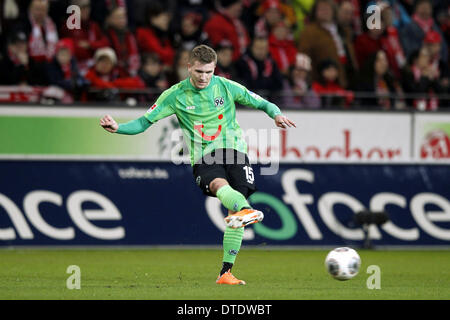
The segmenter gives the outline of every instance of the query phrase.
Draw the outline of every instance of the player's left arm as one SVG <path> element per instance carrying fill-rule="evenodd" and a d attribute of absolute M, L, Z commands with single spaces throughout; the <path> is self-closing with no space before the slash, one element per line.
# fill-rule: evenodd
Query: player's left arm
<path fill-rule="evenodd" d="M 295 123 L 291 120 L 282 114 L 281 109 L 273 103 L 250 91 L 245 87 L 241 85 L 234 81 L 228 80 L 229 87 L 232 93 L 234 100 L 240 104 L 255 108 L 256 109 L 264 111 L 268 116 L 274 119 L 276 126 L 280 128 L 296 127 Z"/>

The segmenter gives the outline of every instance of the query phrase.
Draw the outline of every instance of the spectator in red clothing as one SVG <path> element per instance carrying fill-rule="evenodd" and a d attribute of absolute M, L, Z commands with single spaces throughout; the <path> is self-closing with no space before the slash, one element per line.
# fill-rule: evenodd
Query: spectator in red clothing
<path fill-rule="evenodd" d="M 339 71 L 337 62 L 331 59 L 327 59 L 320 62 L 318 68 L 319 75 L 319 79 L 312 82 L 312 88 L 315 92 L 321 96 L 321 104 L 323 108 L 332 107 L 348 107 L 352 102 L 354 97 L 352 92 L 344 89 L 339 83 L 338 79 Z"/>
<path fill-rule="evenodd" d="M 91 82 L 91 87 L 95 89 L 106 89 L 90 96 L 95 100 L 113 100 L 117 98 L 118 94 L 118 89 L 134 89 L 145 88 L 144 82 L 138 77 L 129 77 L 128 72 L 119 66 L 117 66 L 117 57 L 114 50 L 110 48 L 102 48 L 97 50 L 94 57 L 95 65 L 90 68 L 85 78 Z"/>
<path fill-rule="evenodd" d="M 239 19 L 242 13 L 242 0 L 219 0 L 221 6 L 217 11 L 206 23 L 203 30 L 208 34 L 212 46 L 216 46 L 221 41 L 225 39 L 231 41 L 234 49 L 233 56 L 233 61 L 237 61 L 246 50 L 249 44 L 250 40 L 248 33 L 244 25 Z"/>
<path fill-rule="evenodd" d="M 394 15 L 392 6 L 386 1 L 381 1 L 377 3 L 381 8 L 381 16 L 382 22 L 385 27 L 385 31 L 381 39 L 382 48 L 386 53 L 393 74 L 396 78 L 400 78 L 400 72 L 406 63 L 406 57 L 401 44 L 398 29 L 394 25 L 394 21 L 393 19 Z"/>
<path fill-rule="evenodd" d="M 381 24 L 381 28 L 375 28 L 369 29 L 364 32 L 357 37 L 354 42 L 354 46 L 357 60 L 359 66 L 363 66 L 368 57 L 378 51 L 382 48 L 381 40 L 384 30 L 384 24 Z"/>
<path fill-rule="evenodd" d="M 171 66 L 175 55 L 175 51 L 169 39 L 169 27 L 171 20 L 171 15 L 163 5 L 159 2 L 153 2 L 148 5 L 146 16 L 147 20 L 147 25 L 137 28 L 137 39 L 139 47 L 142 53 L 156 53 L 161 61 L 166 66 Z"/>
<path fill-rule="evenodd" d="M 269 47 L 270 53 L 272 57 L 275 61 L 280 71 L 283 75 L 287 75 L 290 68 L 294 65 L 296 60 L 297 48 L 295 43 L 293 39 L 293 35 L 290 28 L 286 24 L 284 21 L 280 21 L 273 27 L 269 37 Z"/>
<path fill-rule="evenodd" d="M 28 35 L 28 46 L 30 59 L 34 60 L 35 62 L 44 64 L 47 62 L 52 60 L 55 54 L 55 50 L 58 39 L 58 34 L 56 26 L 48 14 L 49 8 L 49 4 L 48 0 L 32 0 L 29 6 L 28 14 L 22 25 L 16 28 L 23 30 Z"/>
<path fill-rule="evenodd" d="M 364 65 L 368 58 L 380 50 L 383 50 L 386 54 L 390 68 L 392 69 L 392 75 L 399 79 L 401 75 L 400 71 L 406 63 L 406 58 L 402 47 L 400 41 L 399 35 L 397 30 L 392 23 L 392 12 L 391 8 L 388 4 L 380 6 L 382 7 L 381 16 L 381 28 L 370 29 L 365 32 L 356 38 L 354 46 L 358 62 L 360 66 Z"/>
<path fill-rule="evenodd" d="M 260 37 L 256 36 L 253 40 L 249 50 L 237 63 L 236 67 L 239 74 L 239 78 L 243 83 L 247 87 L 251 90 L 257 91 L 262 95 L 266 96 L 270 99 L 274 95 L 278 94 L 278 91 L 282 89 L 283 78 L 269 52 L 269 48 L 268 39 L 265 37 Z"/>
<path fill-rule="evenodd" d="M 392 9 L 389 3 L 385 1 L 379 1 L 377 4 L 381 10 L 381 28 L 370 29 L 365 32 L 356 38 L 354 46 L 359 65 L 362 66 L 367 61 L 368 57 L 374 54 L 379 50 L 383 50 L 386 54 L 393 76 L 400 78 L 401 70 L 407 61 L 402 47 L 397 29 L 393 24 L 393 16 Z"/>
<path fill-rule="evenodd" d="M 82 74 L 86 74 L 88 70 L 94 63 L 93 57 L 97 49 L 109 46 L 108 38 L 104 35 L 98 23 L 90 19 L 91 9 L 90 0 L 73 0 L 72 4 L 80 7 L 81 15 L 81 22 L 80 29 L 68 29 L 66 23 L 63 24 L 61 31 L 61 36 L 65 38 L 71 38 L 74 42 L 74 55 L 77 61 L 79 69 Z"/>
<path fill-rule="evenodd" d="M 110 42 L 111 47 L 113 48 L 117 56 L 117 65 L 127 71 L 129 76 L 136 76 L 140 66 L 140 57 L 138 47 L 135 36 L 128 28 L 128 24 L 127 13 L 125 7 L 118 5 L 120 6 L 113 6 L 108 15 L 106 21 L 106 34 Z"/>

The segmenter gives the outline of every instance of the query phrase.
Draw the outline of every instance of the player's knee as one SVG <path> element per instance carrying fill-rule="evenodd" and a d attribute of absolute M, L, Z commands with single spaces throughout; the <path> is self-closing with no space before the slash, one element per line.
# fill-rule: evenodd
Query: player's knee
<path fill-rule="evenodd" d="M 225 179 L 221 178 L 217 178 L 212 181 L 211 182 L 209 186 L 210 191 L 214 194 L 216 194 L 218 190 L 222 187 L 226 185 L 228 185 L 228 183 Z"/>

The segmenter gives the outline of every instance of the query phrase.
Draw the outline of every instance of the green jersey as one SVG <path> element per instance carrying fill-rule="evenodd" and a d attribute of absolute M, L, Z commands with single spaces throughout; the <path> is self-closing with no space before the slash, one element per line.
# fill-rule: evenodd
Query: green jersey
<path fill-rule="evenodd" d="M 188 78 L 166 90 L 162 93 L 155 103 L 144 115 L 147 120 L 152 123 L 169 116 L 175 114 L 182 129 L 184 137 L 189 149 L 191 165 L 207 154 L 219 148 L 230 148 L 247 154 L 247 145 L 244 139 L 242 131 L 236 119 L 236 109 L 235 102 L 264 111 L 273 119 L 281 113 L 280 109 L 274 104 L 264 99 L 236 82 L 217 76 L 213 76 L 210 83 L 205 89 L 198 89 L 193 86 Z"/>

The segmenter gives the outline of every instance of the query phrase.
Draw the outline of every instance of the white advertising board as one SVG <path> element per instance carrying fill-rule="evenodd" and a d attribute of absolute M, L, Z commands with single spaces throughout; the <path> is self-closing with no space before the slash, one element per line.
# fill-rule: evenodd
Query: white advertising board
<path fill-rule="evenodd" d="M 286 112 L 285 115 L 296 123 L 297 128 L 289 128 L 285 130 L 278 130 L 278 135 L 266 133 L 269 142 L 252 143 L 252 139 L 248 139 L 249 149 L 249 155 L 263 157 L 272 152 L 277 152 L 281 161 L 293 162 L 297 161 L 316 162 L 396 162 L 409 161 L 411 157 L 411 114 L 402 114 L 347 112 Z M 263 113 L 257 113 L 249 111 L 240 111 L 238 115 L 238 120 L 245 133 L 259 130 L 259 138 L 264 137 L 264 129 L 271 129 L 275 128 L 274 122 Z M 247 137 L 253 134 L 246 134 Z"/>

